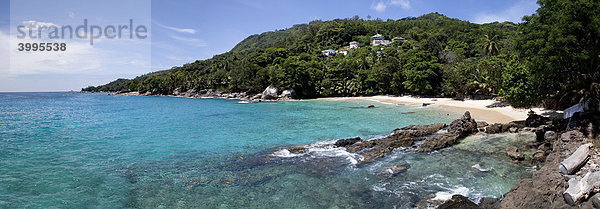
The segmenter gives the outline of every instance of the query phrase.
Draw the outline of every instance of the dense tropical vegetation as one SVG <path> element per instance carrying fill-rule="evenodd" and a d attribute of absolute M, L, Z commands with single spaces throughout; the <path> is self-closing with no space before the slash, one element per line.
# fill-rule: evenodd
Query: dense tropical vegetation
<path fill-rule="evenodd" d="M 574 0 L 539 0 L 541 7 L 534 15 L 524 17 L 524 23 L 516 24 L 510 22 L 483 24 L 475 24 L 433 13 L 414 18 L 410 17 L 397 20 L 364 20 L 357 17 L 324 21 L 313 21 L 308 24 L 300 24 L 287 29 L 250 36 L 235 46 L 231 51 L 206 60 L 200 60 L 167 70 L 146 74 L 130 80 L 120 79 L 103 86 L 85 88 L 84 91 L 149 91 L 155 94 L 169 94 L 178 87 L 181 91 L 208 89 L 215 89 L 225 91 L 258 93 L 270 85 L 285 89 L 294 89 L 301 98 L 387 94 L 411 94 L 448 97 L 485 96 L 501 96 L 516 106 L 527 106 L 541 104 L 555 108 L 564 107 L 577 102 L 597 98 L 600 94 L 599 42 L 600 24 L 600 3 L 596 1 Z M 386 40 L 396 36 L 406 37 L 406 42 L 397 41 L 388 46 L 370 46 L 371 36 L 375 34 L 382 34 Z M 360 42 L 360 48 L 348 51 L 348 55 L 324 56 L 320 51 L 328 49 L 338 50 L 347 46 L 350 41 Z"/>

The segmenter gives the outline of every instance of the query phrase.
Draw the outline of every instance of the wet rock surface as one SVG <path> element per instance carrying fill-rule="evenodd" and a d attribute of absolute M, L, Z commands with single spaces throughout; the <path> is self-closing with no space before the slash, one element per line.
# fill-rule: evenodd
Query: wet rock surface
<path fill-rule="evenodd" d="M 535 114 L 529 114 L 529 115 L 525 122 L 525 126 L 528 127 L 538 127 L 545 124 L 550 121 L 550 119 L 546 117 Z"/>
<path fill-rule="evenodd" d="M 495 209 L 499 207 L 500 201 L 498 198 L 486 197 L 485 197 L 480 200 L 479 207 L 483 208 L 484 209 Z"/>
<path fill-rule="evenodd" d="M 451 199 L 448 200 L 441 205 L 436 208 L 440 209 L 478 209 L 482 208 L 468 199 L 468 198 L 461 195 L 453 195 Z"/>
<path fill-rule="evenodd" d="M 462 118 L 453 121 L 448 128 L 446 133 L 440 135 L 436 135 L 426 140 L 423 144 L 418 147 L 417 152 L 429 152 L 451 146 L 457 142 L 457 140 L 478 132 L 478 126 L 477 122 L 473 119 L 468 111 L 461 117 Z"/>
<path fill-rule="evenodd" d="M 432 135 L 446 126 L 444 123 L 437 123 L 436 124 L 424 125 L 413 125 L 394 130 L 392 133 L 382 138 L 364 141 L 355 138 L 351 139 L 343 139 L 335 142 L 336 146 L 341 147 L 345 147 L 349 152 L 359 154 L 364 157 L 360 162 L 372 162 L 377 159 L 385 156 L 396 148 L 403 147 L 411 147 L 415 141 L 422 140 L 424 136 Z"/>
<path fill-rule="evenodd" d="M 525 159 L 525 156 L 521 153 L 519 152 L 517 147 L 515 146 L 509 146 L 507 147 L 506 148 L 506 155 L 513 161 L 520 161 Z"/>
<path fill-rule="evenodd" d="M 363 140 L 359 137 L 353 137 L 355 138 L 351 138 L 338 140 L 333 144 L 337 147 L 347 147 Z"/>
<path fill-rule="evenodd" d="M 401 161 L 401 162 L 393 164 L 389 166 L 384 167 L 379 173 L 379 177 L 382 178 L 391 178 L 391 177 L 399 174 L 404 172 L 410 168 L 410 165 L 405 161 Z"/>
<path fill-rule="evenodd" d="M 447 147 L 451 146 L 451 145 L 455 144 L 459 137 L 459 134 L 447 133 L 446 134 L 438 135 L 426 140 L 417 150 L 419 152 L 430 152 Z"/>

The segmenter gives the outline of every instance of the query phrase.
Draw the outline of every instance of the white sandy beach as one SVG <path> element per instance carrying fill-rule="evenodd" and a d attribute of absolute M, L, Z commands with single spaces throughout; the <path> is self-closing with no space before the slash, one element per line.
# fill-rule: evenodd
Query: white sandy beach
<path fill-rule="evenodd" d="M 460 101 L 449 98 L 421 98 L 409 96 L 396 97 L 390 96 L 374 96 L 370 97 L 348 97 L 326 98 L 321 98 L 321 100 L 367 100 L 376 101 L 384 103 L 400 104 L 416 106 L 421 106 L 425 103 L 431 103 L 427 108 L 443 108 L 443 109 L 463 114 L 466 110 L 471 113 L 472 117 L 479 121 L 485 121 L 489 123 L 506 123 L 517 120 L 525 120 L 529 111 L 532 110 L 538 114 L 541 114 L 550 111 L 540 108 L 529 108 L 525 109 L 521 108 L 514 108 L 510 106 L 505 107 L 487 108 L 486 106 L 496 102 L 495 100 L 470 100 Z"/>

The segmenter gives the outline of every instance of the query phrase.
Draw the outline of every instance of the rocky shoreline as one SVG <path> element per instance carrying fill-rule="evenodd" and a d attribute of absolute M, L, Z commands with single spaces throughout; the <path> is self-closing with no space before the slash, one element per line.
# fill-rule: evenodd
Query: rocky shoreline
<path fill-rule="evenodd" d="M 597 136 L 600 123 L 600 114 L 596 113 L 578 114 L 570 119 L 552 119 L 532 114 L 524 121 L 515 121 L 503 124 L 498 123 L 490 124 L 475 121 L 467 111 L 463 116 L 448 125 L 441 123 L 426 125 L 414 125 L 394 130 L 389 134 L 381 138 L 365 140 L 358 137 L 338 140 L 334 143 L 335 147 L 344 148 L 349 152 L 360 156 L 359 163 L 370 163 L 390 153 L 395 149 L 404 149 L 409 151 L 426 153 L 452 146 L 467 136 L 481 132 L 488 134 L 494 134 L 506 132 L 516 133 L 521 132 L 533 132 L 536 136 L 536 141 L 530 148 L 536 151 L 530 156 L 526 156 L 515 146 L 506 146 L 506 157 L 516 163 L 521 162 L 536 165 L 539 169 L 533 173 L 532 178 L 524 179 L 517 183 L 502 199 L 492 198 L 483 198 L 478 205 L 459 195 L 455 195 L 449 200 L 445 202 L 429 201 L 434 197 L 426 197 L 415 207 L 422 208 L 434 206 L 440 208 L 587 208 L 600 207 L 599 194 L 594 194 L 600 191 L 600 179 L 596 178 L 600 176 L 600 158 L 598 151 L 594 146 L 594 142 L 598 145 Z M 400 174 L 411 167 L 407 162 L 400 162 L 386 167 L 379 174 L 380 178 L 388 178 Z M 307 151 L 303 145 L 288 147 L 289 152 L 295 154 L 302 154 Z M 561 173 L 560 167 L 572 161 L 577 163 L 568 173 Z M 579 152 L 582 160 L 573 160 L 576 150 L 584 150 Z"/>
<path fill-rule="evenodd" d="M 169 96 L 191 98 L 212 98 L 235 99 L 246 101 L 249 103 L 252 103 L 268 101 L 287 101 L 296 99 L 296 94 L 293 89 L 280 91 L 280 90 L 273 86 L 269 86 L 261 93 L 257 94 L 253 94 L 246 92 L 229 92 L 210 89 L 205 89 L 197 91 L 195 90 L 182 91 L 178 88 L 174 89 L 171 94 L 163 94 L 152 91 L 141 92 L 137 91 L 120 91 L 115 93 L 115 95 L 130 96 Z"/>

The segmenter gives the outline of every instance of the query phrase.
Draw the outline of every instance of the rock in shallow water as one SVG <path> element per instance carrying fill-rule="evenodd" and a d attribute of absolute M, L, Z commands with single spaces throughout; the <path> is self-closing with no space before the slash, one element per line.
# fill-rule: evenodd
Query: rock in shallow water
<path fill-rule="evenodd" d="M 434 136 L 426 140 L 417 150 L 419 152 L 429 152 L 443 148 L 451 146 L 456 143 L 458 139 L 478 132 L 478 126 L 477 122 L 473 119 L 468 111 L 460 118 L 452 122 L 448 128 L 448 133 L 443 134 Z"/>
<path fill-rule="evenodd" d="M 336 141 L 334 145 L 337 147 L 347 147 L 363 140 L 359 137 L 353 137 L 355 138 L 341 139 Z"/>
<path fill-rule="evenodd" d="M 430 152 L 447 147 L 448 147 L 452 145 L 456 142 L 460 135 L 451 133 L 445 133 L 447 134 L 438 135 L 428 139 L 422 144 L 421 144 L 417 150 L 419 152 Z"/>
<path fill-rule="evenodd" d="M 393 176 L 397 175 L 404 172 L 410 168 L 410 166 L 407 162 L 403 161 L 400 162 L 386 167 L 385 167 L 380 171 L 379 176 L 383 178 L 389 178 Z"/>
<path fill-rule="evenodd" d="M 489 197 L 485 197 L 480 200 L 479 207 L 486 209 L 494 209 L 499 208 L 499 204 L 500 202 L 498 198 Z"/>
<path fill-rule="evenodd" d="M 422 140 L 422 137 L 433 134 L 446 126 L 444 123 L 435 123 L 437 124 L 423 125 L 414 125 L 395 130 L 387 136 L 382 138 L 365 141 L 359 141 L 356 139 L 348 139 L 338 140 L 335 144 L 344 145 L 348 151 L 354 153 L 359 153 L 363 158 L 361 162 L 371 162 L 386 155 L 391 152 L 396 148 L 403 147 L 409 147 L 417 140 Z"/>
<path fill-rule="evenodd" d="M 518 148 L 514 146 L 507 146 L 506 149 L 506 154 L 511 160 L 516 161 L 520 161 L 525 159 L 524 155 L 518 151 Z"/>
<path fill-rule="evenodd" d="M 436 208 L 441 209 L 479 209 L 480 207 L 476 204 L 469 200 L 468 198 L 461 195 L 453 195 L 451 199 L 448 200 L 441 205 Z"/>

